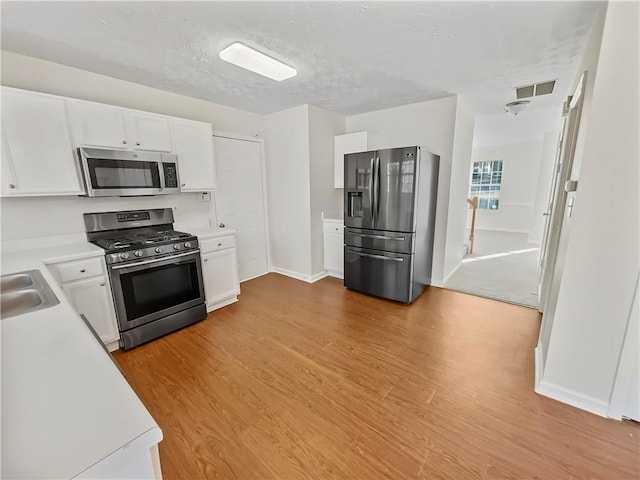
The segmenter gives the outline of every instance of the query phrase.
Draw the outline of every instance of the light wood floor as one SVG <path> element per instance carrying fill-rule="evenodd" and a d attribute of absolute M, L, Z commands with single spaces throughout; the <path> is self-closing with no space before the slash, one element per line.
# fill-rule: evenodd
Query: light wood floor
<path fill-rule="evenodd" d="M 328 278 L 311 285 L 272 273 L 242 284 L 240 302 L 213 313 L 203 322 L 115 357 L 133 387 L 165 433 L 159 450 L 165 479 L 227 478 L 246 479 L 286 479 L 466 478 L 639 479 L 640 428 L 637 424 L 604 419 L 534 394 L 533 355 L 541 317 L 533 310 L 432 287 L 408 307 L 344 290 L 340 280 Z"/>

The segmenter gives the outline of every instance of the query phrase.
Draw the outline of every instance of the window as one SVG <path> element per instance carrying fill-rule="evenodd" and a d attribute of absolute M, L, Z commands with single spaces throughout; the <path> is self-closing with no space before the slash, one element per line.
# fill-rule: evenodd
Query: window
<path fill-rule="evenodd" d="M 502 177 L 503 161 L 498 159 L 497 161 L 490 161 L 474 162 L 471 175 L 470 198 L 477 196 L 479 200 L 478 208 L 497 210 L 499 207 L 499 201 Z"/>

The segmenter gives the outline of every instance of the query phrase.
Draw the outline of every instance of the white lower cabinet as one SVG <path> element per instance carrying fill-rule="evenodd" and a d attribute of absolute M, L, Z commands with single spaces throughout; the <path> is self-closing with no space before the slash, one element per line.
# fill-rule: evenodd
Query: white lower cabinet
<path fill-rule="evenodd" d="M 342 221 L 334 220 L 324 220 L 323 225 L 324 255 L 324 268 L 330 276 L 343 278 L 344 266 L 344 238 Z"/>
<path fill-rule="evenodd" d="M 202 268 L 206 304 L 208 312 L 237 301 L 237 297 L 240 293 L 240 289 L 235 239 L 232 235 L 214 238 L 207 238 L 200 241 L 201 248 Z"/>
<path fill-rule="evenodd" d="M 110 287 L 103 258 L 93 257 L 84 259 L 48 264 L 49 269 L 58 281 L 67 298 L 78 314 L 84 315 L 102 341 L 110 351 L 117 350 L 119 337 L 116 316 Z"/>
<path fill-rule="evenodd" d="M 119 336 L 117 327 L 115 321 L 115 315 L 110 287 L 106 282 L 105 278 L 101 277 L 96 277 L 92 279 L 62 285 L 62 288 L 70 302 L 78 313 L 84 315 L 105 345 L 118 341 Z"/>

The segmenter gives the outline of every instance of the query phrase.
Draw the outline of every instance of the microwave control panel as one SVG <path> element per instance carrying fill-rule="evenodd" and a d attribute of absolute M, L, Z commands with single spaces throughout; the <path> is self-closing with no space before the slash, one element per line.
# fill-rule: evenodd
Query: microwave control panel
<path fill-rule="evenodd" d="M 163 166 L 165 182 L 165 188 L 178 188 L 178 183 L 176 163 L 163 162 Z"/>

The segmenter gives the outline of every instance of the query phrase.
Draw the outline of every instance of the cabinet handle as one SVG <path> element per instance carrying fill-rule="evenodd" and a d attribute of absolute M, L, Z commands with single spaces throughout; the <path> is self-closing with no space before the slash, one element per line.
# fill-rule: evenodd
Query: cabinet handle
<path fill-rule="evenodd" d="M 222 247 L 222 243 L 218 243 L 219 248 L 221 245 Z"/>
<path fill-rule="evenodd" d="M 182 183 L 181 186 L 184 187 L 186 186 L 186 183 Z"/>
<path fill-rule="evenodd" d="M 219 226 L 219 228 L 225 228 L 225 224 L 224 223 L 220 223 Z"/>
<path fill-rule="evenodd" d="M 99 285 L 101 286 L 105 286 L 105 283 L 103 282 Z"/>
<path fill-rule="evenodd" d="M 125 139 L 124 139 L 121 141 L 123 142 L 121 143 L 126 145 L 127 144 L 127 140 Z"/>
<path fill-rule="evenodd" d="M 86 271 L 86 269 L 82 269 L 81 268 L 80 273 L 85 273 Z"/>
<path fill-rule="evenodd" d="M 208 262 L 208 258 L 204 258 L 204 262 Z"/>
<path fill-rule="evenodd" d="M 15 187 L 15 184 L 9 184 L 9 188 L 12 189 L 16 188 Z"/>
<path fill-rule="evenodd" d="M 140 142 L 136 142 L 136 145 L 139 146 L 142 144 Z"/>

